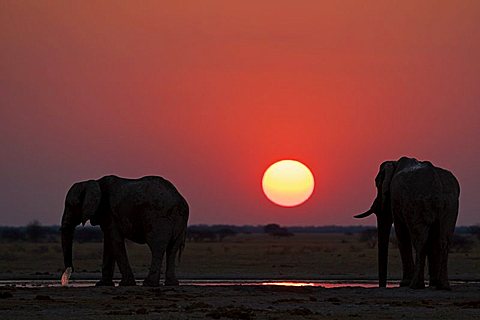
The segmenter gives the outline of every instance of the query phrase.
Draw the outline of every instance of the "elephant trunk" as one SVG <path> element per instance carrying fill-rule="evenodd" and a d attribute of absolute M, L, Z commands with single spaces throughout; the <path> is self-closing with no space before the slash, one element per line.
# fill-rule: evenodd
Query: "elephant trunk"
<path fill-rule="evenodd" d="M 73 244 L 73 235 L 74 231 L 73 229 L 67 230 L 62 227 L 61 236 L 64 261 L 65 268 L 71 267 L 73 271 L 72 254 L 73 254 L 72 250 Z"/>
<path fill-rule="evenodd" d="M 378 216 L 377 223 L 378 247 L 378 265 L 379 283 L 379 287 L 386 287 L 387 280 L 388 258 L 388 252 L 390 236 L 391 229 L 392 225 L 392 221 L 390 219 L 386 219 Z"/>
<path fill-rule="evenodd" d="M 72 220 L 73 220 L 70 214 L 66 211 L 65 211 L 62 218 L 61 234 L 62 248 L 65 268 L 69 267 L 73 269 L 72 257 L 73 253 L 73 240 L 74 232 L 76 225 Z"/>

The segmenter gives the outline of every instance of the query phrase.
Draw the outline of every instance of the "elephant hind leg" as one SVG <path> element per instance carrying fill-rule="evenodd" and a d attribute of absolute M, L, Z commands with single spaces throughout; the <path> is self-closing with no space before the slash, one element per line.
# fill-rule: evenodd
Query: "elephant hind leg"
<path fill-rule="evenodd" d="M 151 264 L 148 275 L 143 282 L 143 286 L 148 286 L 155 287 L 159 286 L 159 284 L 161 273 L 161 269 L 164 255 L 169 241 L 170 233 L 166 233 L 165 231 L 153 231 L 151 236 L 147 237 L 147 244 L 151 251 L 152 256 L 151 260 Z"/>
<path fill-rule="evenodd" d="M 451 290 L 451 289 L 448 278 L 448 272 L 447 268 L 448 262 L 448 246 L 446 246 L 447 247 L 446 249 L 442 248 L 442 250 L 439 254 L 440 259 L 439 264 L 439 273 L 438 282 L 435 284 L 437 289 L 442 290 Z"/>
<path fill-rule="evenodd" d="M 402 279 L 400 283 L 400 287 L 408 286 L 410 285 L 413 277 L 414 271 L 414 265 L 412 255 L 412 244 L 408 228 L 405 224 L 398 222 L 400 223 L 395 223 L 395 231 L 396 235 L 402 263 Z"/>
<path fill-rule="evenodd" d="M 438 257 L 438 281 L 436 285 L 436 289 L 447 290 L 451 290 L 448 278 L 448 259 L 449 247 L 451 239 L 451 235 L 442 235 L 437 241 L 437 245 L 438 251 L 436 254 Z"/>
<path fill-rule="evenodd" d="M 416 253 L 414 275 L 411 283 L 409 288 L 416 289 L 421 289 L 425 287 L 424 278 L 424 273 L 426 257 L 428 245 L 429 226 L 416 226 L 413 236 L 412 234 L 414 248 Z"/>
<path fill-rule="evenodd" d="M 445 236 L 440 236 L 434 241 L 433 248 L 433 255 L 436 259 L 431 263 L 434 265 L 434 269 L 436 273 L 436 277 L 434 282 L 430 281 L 430 285 L 434 286 L 438 289 L 443 290 L 451 290 L 451 288 L 448 279 L 448 272 L 447 268 L 448 264 L 449 238 L 448 240 Z"/>
<path fill-rule="evenodd" d="M 159 286 L 159 282 L 161 273 L 161 268 L 163 260 L 163 257 L 165 250 L 164 248 L 157 246 L 152 246 L 154 247 L 150 247 L 152 252 L 151 264 L 148 275 L 147 276 L 143 282 L 143 286 L 155 287 Z"/>
<path fill-rule="evenodd" d="M 172 239 L 167 248 L 166 274 L 165 275 L 165 285 L 178 285 L 179 283 L 176 276 L 175 271 L 175 261 L 176 257 L 181 245 L 181 239 L 177 238 L 178 239 Z"/>
<path fill-rule="evenodd" d="M 439 259 L 438 255 L 439 255 L 437 252 L 433 251 L 434 252 L 429 252 L 427 256 L 428 257 L 428 261 L 429 281 L 429 287 L 431 287 L 438 286 L 439 280 L 439 268 L 438 263 L 439 265 Z"/>
<path fill-rule="evenodd" d="M 449 248 L 451 241 L 452 236 L 455 230 L 455 226 L 458 214 L 458 199 L 454 199 L 456 200 L 448 203 L 440 216 L 438 233 L 437 246 L 438 250 L 437 254 L 438 258 L 438 282 L 435 288 L 442 290 L 451 290 L 448 278 L 448 260 Z"/>
<path fill-rule="evenodd" d="M 439 265 L 440 259 L 440 250 L 438 238 L 439 238 L 438 227 L 438 223 L 435 223 L 430 230 L 428 241 L 427 256 L 428 260 L 429 282 L 429 287 L 437 286 L 439 282 L 439 273 L 440 269 Z"/>

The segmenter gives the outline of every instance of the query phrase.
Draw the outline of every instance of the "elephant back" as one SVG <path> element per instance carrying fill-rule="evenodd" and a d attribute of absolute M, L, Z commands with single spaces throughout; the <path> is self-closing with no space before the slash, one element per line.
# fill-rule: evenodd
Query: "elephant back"
<path fill-rule="evenodd" d="M 391 189 L 392 205 L 398 210 L 404 210 L 412 213 L 417 212 L 422 212 L 422 216 L 425 221 L 432 224 L 446 208 L 455 207 L 458 202 L 459 190 L 458 182 L 451 172 L 434 166 L 430 163 L 420 162 L 421 165 L 417 165 L 413 168 L 404 169 L 397 172 L 392 182 Z"/>
<path fill-rule="evenodd" d="M 112 193 L 111 201 L 114 211 L 122 211 L 131 212 L 136 215 L 149 211 L 166 216 L 171 214 L 173 208 L 180 206 L 184 206 L 185 200 L 171 182 L 161 177 L 149 176 L 136 180 L 131 180 L 127 181 L 114 193 Z"/>

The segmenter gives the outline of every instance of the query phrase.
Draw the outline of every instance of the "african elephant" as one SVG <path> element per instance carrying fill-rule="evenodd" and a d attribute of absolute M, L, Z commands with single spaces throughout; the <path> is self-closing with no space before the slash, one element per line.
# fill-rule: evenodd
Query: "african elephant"
<path fill-rule="evenodd" d="M 111 175 L 103 177 L 97 180 L 91 180 L 75 183 L 69 190 L 66 196 L 64 211 L 61 224 L 61 237 L 65 268 L 73 268 L 72 259 L 72 250 L 74 230 L 77 225 L 84 224 L 89 220 L 92 225 L 100 225 L 104 235 L 102 277 L 96 286 L 113 286 L 113 276 L 116 261 L 122 276 L 120 285 L 135 285 L 135 280 L 128 260 L 124 240 L 128 239 L 141 244 L 148 244 L 152 254 L 150 270 L 147 277 L 142 284 L 146 286 L 158 286 L 160 277 L 163 256 L 166 251 L 166 285 L 177 285 L 178 281 L 175 274 L 175 258 L 178 252 L 179 259 L 184 247 L 189 213 L 189 208 L 186 201 L 169 181 L 157 176 L 148 176 L 137 179 L 126 179 Z"/>
<path fill-rule="evenodd" d="M 458 213 L 460 188 L 457 180 L 452 173 L 444 169 L 433 166 L 429 161 L 419 161 L 413 158 L 402 157 L 397 161 L 387 161 L 382 163 L 375 179 L 377 195 L 370 209 L 364 213 L 355 216 L 355 218 L 364 218 L 374 213 L 377 217 L 378 243 L 378 261 L 379 287 L 386 287 L 389 237 L 393 221 L 402 263 L 403 275 L 400 286 L 409 286 L 415 289 L 424 287 L 424 269 L 426 257 L 428 257 L 429 275 L 429 285 L 434 286 L 438 289 L 450 289 L 447 268 L 449 245 L 454 231 Z M 412 257 L 412 244 L 415 251 L 415 263 Z"/>

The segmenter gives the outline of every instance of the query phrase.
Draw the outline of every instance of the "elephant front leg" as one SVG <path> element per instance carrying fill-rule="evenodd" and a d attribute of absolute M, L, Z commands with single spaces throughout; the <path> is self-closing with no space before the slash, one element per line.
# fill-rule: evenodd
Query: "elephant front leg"
<path fill-rule="evenodd" d="M 136 284 L 134 276 L 129 263 L 128 258 L 126 251 L 124 242 L 115 244 L 116 248 L 115 247 L 116 255 L 116 261 L 122 275 L 122 279 L 119 284 L 121 286 L 135 286 Z"/>
<path fill-rule="evenodd" d="M 115 227 L 110 230 L 110 236 L 113 254 L 116 262 L 122 275 L 122 279 L 119 284 L 121 286 L 132 286 L 136 285 L 133 273 L 130 266 L 125 246 L 125 240 L 121 235 Z"/>
<path fill-rule="evenodd" d="M 110 239 L 104 238 L 103 260 L 102 269 L 102 279 L 96 283 L 96 286 L 114 286 L 113 279 L 115 265 L 115 261 L 113 252 L 113 248 Z"/>
<path fill-rule="evenodd" d="M 438 260 L 438 253 L 433 250 L 437 250 L 433 247 L 428 249 L 430 250 L 429 251 L 427 255 L 429 276 L 429 285 L 430 287 L 437 286 L 438 284 L 439 275 Z"/>

